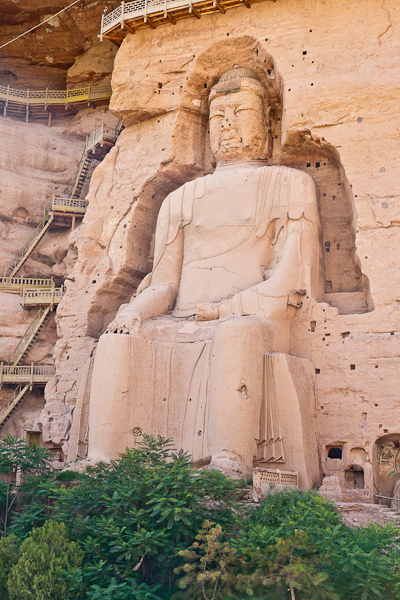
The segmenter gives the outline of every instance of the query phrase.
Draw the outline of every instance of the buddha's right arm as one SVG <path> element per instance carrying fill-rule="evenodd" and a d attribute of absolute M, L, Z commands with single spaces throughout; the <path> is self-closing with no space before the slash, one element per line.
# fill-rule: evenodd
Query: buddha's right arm
<path fill-rule="evenodd" d="M 142 321 L 165 314 L 173 308 L 177 297 L 180 281 L 183 258 L 183 229 L 179 228 L 175 239 L 165 246 L 158 254 L 149 285 L 138 295 L 132 299 L 130 303 L 122 307 L 113 322 L 109 325 L 108 330 L 122 332 L 132 331 L 139 326 Z"/>
<path fill-rule="evenodd" d="M 125 309 L 121 313 L 121 317 L 125 314 L 136 315 L 139 322 L 142 322 L 153 317 L 159 316 L 171 311 L 175 303 L 178 291 L 178 286 L 162 282 L 158 282 L 147 287 L 139 296 L 135 297 Z"/>

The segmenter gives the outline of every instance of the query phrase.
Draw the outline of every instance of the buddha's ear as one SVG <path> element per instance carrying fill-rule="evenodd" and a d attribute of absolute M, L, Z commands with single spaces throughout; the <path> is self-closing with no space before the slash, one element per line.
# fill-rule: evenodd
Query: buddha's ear
<path fill-rule="evenodd" d="M 276 112 L 274 108 L 270 105 L 267 109 L 265 118 L 267 135 L 266 138 L 266 144 L 265 151 L 270 158 L 273 152 L 273 142 L 275 134 L 276 124 Z"/>

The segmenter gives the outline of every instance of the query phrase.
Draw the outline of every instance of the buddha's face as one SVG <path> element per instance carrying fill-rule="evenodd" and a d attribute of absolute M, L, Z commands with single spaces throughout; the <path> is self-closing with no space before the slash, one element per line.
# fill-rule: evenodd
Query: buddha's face
<path fill-rule="evenodd" d="M 264 159 L 267 155 L 267 129 L 266 125 L 263 99 L 253 90 L 242 90 L 218 96 L 210 102 L 210 141 L 213 154 L 217 163 L 221 161 L 231 161 L 243 159 Z"/>

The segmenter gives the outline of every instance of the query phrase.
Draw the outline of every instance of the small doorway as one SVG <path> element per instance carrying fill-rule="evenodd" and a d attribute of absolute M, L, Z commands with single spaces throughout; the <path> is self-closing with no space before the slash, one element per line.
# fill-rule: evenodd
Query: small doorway
<path fill-rule="evenodd" d="M 345 470 L 345 489 L 364 489 L 365 485 L 364 478 L 364 470 L 361 466 L 357 465 L 353 465 L 347 470 Z"/>

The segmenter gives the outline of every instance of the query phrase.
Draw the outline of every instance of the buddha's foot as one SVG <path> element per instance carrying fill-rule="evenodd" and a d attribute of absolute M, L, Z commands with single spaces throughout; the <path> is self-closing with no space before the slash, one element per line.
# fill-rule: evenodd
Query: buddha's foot
<path fill-rule="evenodd" d="M 250 474 L 249 469 L 240 459 L 239 456 L 234 453 L 228 452 L 223 452 L 214 456 L 208 466 L 203 468 L 218 470 L 231 479 L 237 480 L 240 479 L 245 479 Z"/>

